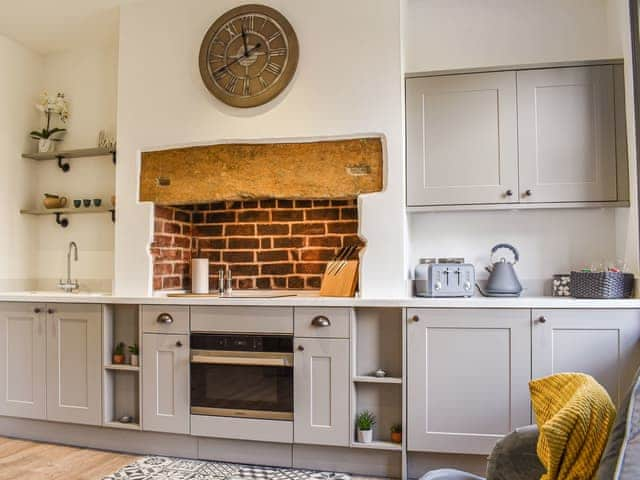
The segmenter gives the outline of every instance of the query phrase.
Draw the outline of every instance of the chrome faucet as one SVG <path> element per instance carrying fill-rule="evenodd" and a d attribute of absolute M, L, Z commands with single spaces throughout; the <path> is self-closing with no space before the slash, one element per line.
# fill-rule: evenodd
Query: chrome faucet
<path fill-rule="evenodd" d="M 71 260 L 72 250 L 74 253 L 74 261 L 78 262 L 78 249 L 77 245 L 74 241 L 70 241 L 67 256 L 67 276 L 66 280 L 60 280 L 57 286 L 61 289 L 66 293 L 71 293 L 75 290 L 79 288 L 78 280 L 71 280 Z"/>

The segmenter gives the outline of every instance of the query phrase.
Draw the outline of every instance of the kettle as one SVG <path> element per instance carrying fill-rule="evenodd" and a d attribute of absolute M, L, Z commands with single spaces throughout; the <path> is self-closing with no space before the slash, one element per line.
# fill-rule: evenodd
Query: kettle
<path fill-rule="evenodd" d="M 509 244 L 503 243 L 494 246 L 491 250 L 491 259 L 492 265 L 485 268 L 490 273 L 484 293 L 488 296 L 519 296 L 523 289 L 516 274 L 514 266 L 519 260 L 519 254 L 516 248 Z M 503 249 L 510 250 L 513 254 L 513 262 L 507 261 L 505 257 L 501 257 L 499 260 L 494 262 L 494 256 L 497 251 Z"/>

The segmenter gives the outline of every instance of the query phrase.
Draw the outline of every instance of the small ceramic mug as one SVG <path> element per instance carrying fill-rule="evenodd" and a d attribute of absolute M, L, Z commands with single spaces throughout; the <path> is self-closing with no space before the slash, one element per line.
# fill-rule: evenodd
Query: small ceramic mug
<path fill-rule="evenodd" d="M 93 203 L 95 207 L 100 207 L 102 203 L 102 199 L 96 198 L 97 199 L 93 199 Z"/>
<path fill-rule="evenodd" d="M 80 208 L 82 204 L 82 200 L 78 199 L 74 199 L 73 202 L 74 207 L 76 208 Z"/>
<path fill-rule="evenodd" d="M 83 203 L 84 207 L 88 207 L 87 208 L 91 206 L 91 199 L 83 199 Z"/>

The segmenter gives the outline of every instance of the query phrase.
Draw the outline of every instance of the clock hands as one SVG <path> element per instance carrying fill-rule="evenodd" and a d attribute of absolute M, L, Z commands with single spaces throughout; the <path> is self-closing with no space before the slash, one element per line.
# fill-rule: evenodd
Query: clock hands
<path fill-rule="evenodd" d="M 242 27 L 242 34 L 244 49 L 244 53 L 245 57 L 248 56 L 248 46 L 247 37 L 244 25 Z"/>
<path fill-rule="evenodd" d="M 253 52 L 262 46 L 261 43 L 257 43 L 254 47 L 248 50 L 244 55 L 238 56 L 235 60 L 230 63 L 223 66 L 214 71 L 213 74 L 215 75 L 227 69 L 231 66 L 238 62 L 242 59 L 244 58 L 248 58 Z"/>

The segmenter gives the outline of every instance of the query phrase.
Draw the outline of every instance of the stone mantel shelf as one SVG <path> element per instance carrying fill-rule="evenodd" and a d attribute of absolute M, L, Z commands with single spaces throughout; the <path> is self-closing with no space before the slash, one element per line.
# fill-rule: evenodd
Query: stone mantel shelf
<path fill-rule="evenodd" d="M 516 308 L 561 309 L 640 309 L 640 299 L 576 299 L 568 297 L 541 297 L 495 298 L 478 297 L 464 298 L 423 298 L 407 297 L 385 298 L 351 298 L 321 297 L 316 293 L 304 292 L 292 297 L 270 298 L 207 298 L 203 299 L 191 298 L 178 298 L 159 295 L 155 296 L 118 296 L 96 293 L 79 293 L 67 294 L 55 292 L 2 292 L 0 296 L 0 302 L 59 303 L 110 304 L 180 305 L 203 306 L 284 306 L 297 307 L 310 306 L 333 307 L 378 307 L 401 308 Z"/>

